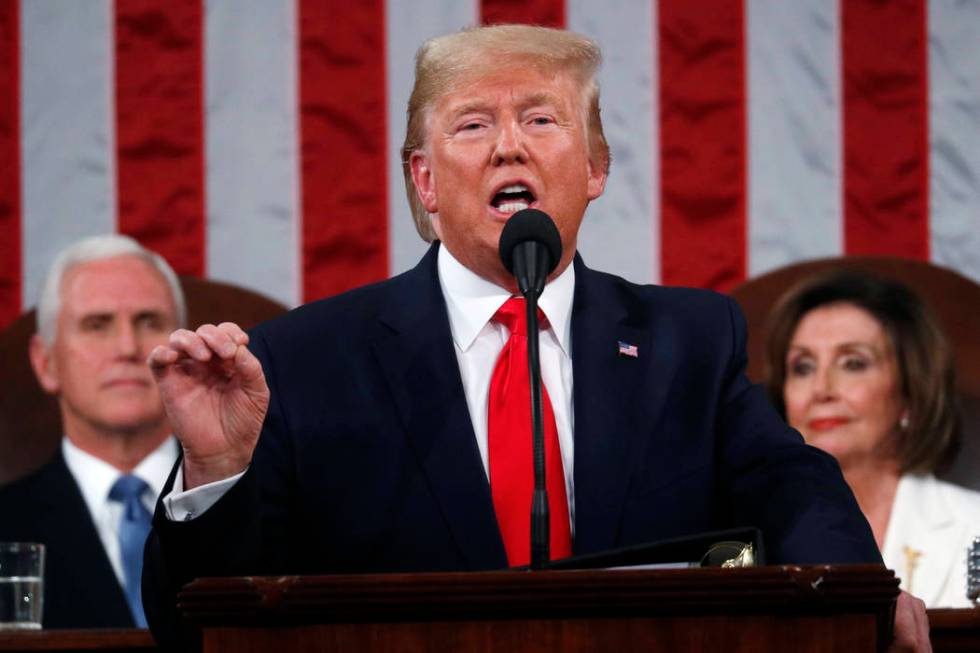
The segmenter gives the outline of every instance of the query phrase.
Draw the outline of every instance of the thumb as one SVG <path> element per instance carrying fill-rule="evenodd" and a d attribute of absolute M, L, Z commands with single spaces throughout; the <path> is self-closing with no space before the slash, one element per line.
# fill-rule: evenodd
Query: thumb
<path fill-rule="evenodd" d="M 234 365 L 242 384 L 242 388 L 247 392 L 251 394 L 268 394 L 268 389 L 262 367 L 258 360 L 247 347 L 243 345 L 239 345 L 235 354 Z"/>

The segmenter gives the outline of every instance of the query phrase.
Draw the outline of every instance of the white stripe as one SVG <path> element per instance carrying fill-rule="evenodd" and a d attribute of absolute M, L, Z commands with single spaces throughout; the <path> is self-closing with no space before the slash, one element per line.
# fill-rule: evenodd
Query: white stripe
<path fill-rule="evenodd" d="M 248 285 L 292 305 L 300 298 L 297 135 L 295 0 L 249 1 L 208 0 L 206 24 L 208 264 L 212 276 Z M 747 0 L 749 271 L 754 275 L 778 265 L 842 252 L 839 12 L 837 0 L 802 0 L 796 3 Z M 23 245 L 25 305 L 32 304 L 46 267 L 57 250 L 82 236 L 116 230 L 112 0 L 21 0 Z M 599 39 L 608 61 L 602 73 L 604 117 L 615 160 L 606 195 L 593 206 L 582 230 L 581 247 L 590 264 L 639 280 L 657 280 L 659 263 L 655 16 L 649 2 L 616 2 L 600 8 L 583 0 L 569 0 L 569 26 Z M 929 4 L 931 249 L 933 260 L 980 280 L 980 63 L 980 2 L 935 0 Z M 415 234 L 405 199 L 398 152 L 404 133 L 404 110 L 411 82 L 414 52 L 424 38 L 477 22 L 479 1 L 425 0 L 420 4 L 388 1 L 386 7 L 391 268 L 394 273 L 414 265 L 425 246 Z"/>
<path fill-rule="evenodd" d="M 748 0 L 746 7 L 747 40 L 748 176 L 748 270 L 749 277 L 804 259 L 840 255 L 843 251 L 840 37 L 837 3 L 824 0 L 801 0 L 790 3 L 768 0 Z"/>
<path fill-rule="evenodd" d="M 590 206 L 580 232 L 579 249 L 589 266 L 624 276 L 632 281 L 644 283 L 660 280 L 659 242 L 659 180 L 656 97 L 657 81 L 656 52 L 653 8 L 650 3 L 625 0 L 608 0 L 600 9 L 591 0 L 567 0 L 568 28 L 594 38 L 602 48 L 605 62 L 600 77 L 603 126 L 612 154 L 613 164 L 604 195 Z"/>
<path fill-rule="evenodd" d="M 931 257 L 934 262 L 954 268 L 980 282 L 980 29 L 980 2 L 931 1 L 929 5 L 930 153 L 930 199 Z"/>
<path fill-rule="evenodd" d="M 207 263 L 209 276 L 259 291 L 289 306 L 300 302 L 300 224 L 298 207 L 297 82 L 296 9 L 293 0 L 207 0 L 205 22 L 206 138 L 207 164 Z"/>
<path fill-rule="evenodd" d="M 21 2 L 21 58 L 22 181 L 23 269 L 22 288 L 25 308 L 33 305 L 48 265 L 60 249 L 81 237 L 116 231 L 113 109 L 112 24 L 112 6 L 108 0 L 77 2 L 70 0 L 32 0 Z"/>
<path fill-rule="evenodd" d="M 428 247 L 417 234 L 407 200 L 400 158 L 400 150 L 405 136 L 407 103 L 414 78 L 414 59 L 416 51 L 426 39 L 476 24 L 479 16 L 477 0 L 456 1 L 452 0 L 419 0 L 411 2 L 387 0 L 385 10 L 387 41 L 386 64 L 387 70 L 388 197 L 389 213 L 390 273 L 396 274 L 414 266 Z"/>

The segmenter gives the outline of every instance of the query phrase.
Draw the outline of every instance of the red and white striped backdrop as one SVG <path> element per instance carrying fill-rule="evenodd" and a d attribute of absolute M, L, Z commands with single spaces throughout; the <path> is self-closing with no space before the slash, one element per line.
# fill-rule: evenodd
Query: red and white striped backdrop
<path fill-rule="evenodd" d="M 479 22 L 519 21 L 565 26 L 597 38 L 607 57 L 601 78 L 605 122 L 615 161 L 606 194 L 589 209 L 579 246 L 589 264 L 638 280 L 727 289 L 744 278 L 797 260 L 839 254 L 888 254 L 933 260 L 980 280 L 980 0 L 604 0 L 411 0 L 0 0 L 0 325 L 33 304 L 44 269 L 58 248 L 84 235 L 114 231 L 131 234 L 166 256 L 179 271 L 237 282 L 291 305 L 385 277 L 410 267 L 425 249 L 411 224 L 398 159 L 414 51 L 425 38 Z"/>

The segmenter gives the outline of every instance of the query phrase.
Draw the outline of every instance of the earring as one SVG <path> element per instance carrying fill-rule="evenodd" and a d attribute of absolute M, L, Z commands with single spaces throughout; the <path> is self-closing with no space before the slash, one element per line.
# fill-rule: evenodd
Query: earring
<path fill-rule="evenodd" d="M 910 423 L 910 419 L 907 413 L 903 413 L 900 419 L 899 424 L 900 430 L 904 431 L 908 430 Z"/>

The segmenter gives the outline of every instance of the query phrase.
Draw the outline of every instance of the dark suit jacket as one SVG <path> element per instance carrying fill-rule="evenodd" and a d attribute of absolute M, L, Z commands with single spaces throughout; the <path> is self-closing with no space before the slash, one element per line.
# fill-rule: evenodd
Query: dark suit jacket
<path fill-rule="evenodd" d="M 135 627 L 122 589 L 112 568 L 80 490 L 65 463 L 59 446 L 56 456 L 37 472 L 0 489 L 0 540 L 39 542 L 46 545 L 43 628 L 86 628 Z"/>
<path fill-rule="evenodd" d="M 169 522 L 157 509 L 143 584 L 150 627 L 168 621 L 160 612 L 183 582 L 200 575 L 465 570 L 505 568 L 506 558 L 468 412 L 436 265 L 436 245 L 415 269 L 387 281 L 299 308 L 251 332 L 251 347 L 261 361 L 273 396 L 252 466 L 230 492 L 202 516 L 190 522 Z M 572 314 L 575 522 L 574 553 L 579 554 L 710 530 L 747 525 L 761 527 L 770 562 L 881 562 L 871 533 L 833 458 L 809 446 L 780 420 L 760 391 L 745 379 L 745 325 L 733 300 L 707 291 L 636 285 L 589 269 L 576 258 L 576 283 Z M 638 346 L 637 358 L 618 355 L 618 340 Z"/>

